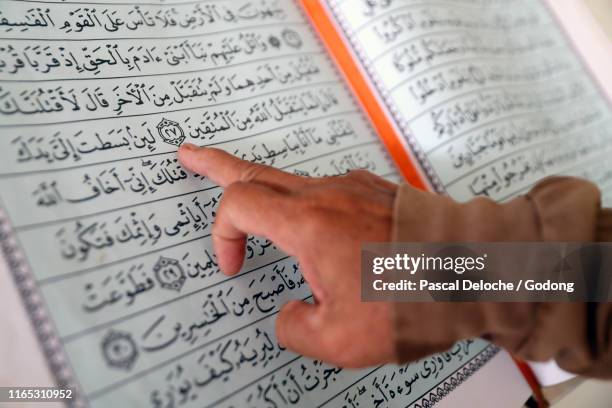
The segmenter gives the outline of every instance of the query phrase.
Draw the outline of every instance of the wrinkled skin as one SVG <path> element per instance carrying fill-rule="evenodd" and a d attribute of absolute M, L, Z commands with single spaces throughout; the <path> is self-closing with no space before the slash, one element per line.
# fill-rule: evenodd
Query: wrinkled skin
<path fill-rule="evenodd" d="M 184 167 L 208 178 L 225 188 L 213 229 L 212 237 L 220 268 L 227 275 L 238 274 L 244 262 L 247 235 L 262 236 L 274 242 L 277 247 L 298 259 L 305 279 L 308 283 L 316 300 L 315 304 L 298 301 L 290 302 L 283 307 L 277 319 L 277 338 L 282 345 L 300 354 L 345 367 L 362 367 L 395 361 L 395 352 L 391 305 L 384 303 L 364 303 L 360 301 L 361 293 L 360 251 L 362 242 L 387 242 L 391 235 L 393 206 L 397 185 L 365 171 L 354 171 L 345 176 L 328 178 L 304 178 L 269 167 L 240 160 L 220 150 L 184 145 L 179 151 L 179 158 Z"/>

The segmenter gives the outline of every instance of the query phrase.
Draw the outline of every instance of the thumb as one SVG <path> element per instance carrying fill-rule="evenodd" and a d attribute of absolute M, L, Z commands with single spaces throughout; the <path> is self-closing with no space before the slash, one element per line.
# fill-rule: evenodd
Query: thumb
<path fill-rule="evenodd" d="M 281 345 L 299 354 L 314 358 L 321 358 L 325 351 L 322 339 L 322 335 L 325 333 L 324 329 L 323 317 L 320 311 L 320 306 L 300 301 L 291 301 L 282 307 L 276 322 L 276 333 L 278 341 Z"/>

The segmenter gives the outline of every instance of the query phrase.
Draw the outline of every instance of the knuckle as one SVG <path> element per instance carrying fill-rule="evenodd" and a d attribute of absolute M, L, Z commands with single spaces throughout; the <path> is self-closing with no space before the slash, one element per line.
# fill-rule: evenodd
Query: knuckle
<path fill-rule="evenodd" d="M 349 182 L 353 185 L 357 184 L 366 187 L 372 187 L 376 185 L 377 176 L 365 170 L 351 170 L 345 177 L 344 175 L 345 182 Z"/>
<path fill-rule="evenodd" d="M 260 177 L 265 172 L 269 169 L 267 166 L 265 166 L 248 162 L 243 162 L 240 164 L 241 168 L 239 170 L 240 177 L 240 181 L 244 182 L 248 182 L 253 181 Z"/>
<path fill-rule="evenodd" d="M 468 204 L 474 207 L 479 212 L 493 212 L 498 210 L 501 208 L 499 204 L 491 199 L 483 197 L 478 197 L 471 200 Z"/>
<path fill-rule="evenodd" d="M 223 196 L 221 202 L 221 204 L 225 203 L 226 207 L 230 203 L 231 203 L 239 197 L 243 193 L 247 183 L 240 181 L 231 184 L 224 189 Z"/>
<path fill-rule="evenodd" d="M 211 230 L 211 235 L 218 235 L 221 230 L 226 222 L 227 218 L 228 206 L 228 201 L 223 197 L 220 202 L 216 210 L 215 215 L 214 222 L 212 223 Z"/>
<path fill-rule="evenodd" d="M 212 225 L 211 230 L 210 230 L 213 237 L 219 236 L 221 234 L 224 222 L 225 222 L 225 211 L 221 208 L 220 208 L 215 219 L 215 221 Z"/>
<path fill-rule="evenodd" d="M 344 177 L 361 180 L 366 180 L 371 178 L 372 174 L 369 172 L 365 170 L 361 169 L 355 169 L 357 170 L 352 170 Z"/>
<path fill-rule="evenodd" d="M 218 224 L 219 219 L 223 219 L 227 213 L 232 208 L 239 204 L 247 183 L 237 182 L 225 187 L 222 195 L 216 210 L 215 215 L 216 219 L 214 224 Z"/>

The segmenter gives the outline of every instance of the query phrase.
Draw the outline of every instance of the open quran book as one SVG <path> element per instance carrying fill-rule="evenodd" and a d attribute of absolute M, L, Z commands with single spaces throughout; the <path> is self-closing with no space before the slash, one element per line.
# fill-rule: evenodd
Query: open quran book
<path fill-rule="evenodd" d="M 407 365 L 348 370 L 298 356 L 278 346 L 274 333 L 275 314 L 287 299 L 311 299 L 297 263 L 261 237 L 248 240 L 247 262 L 241 275 L 229 278 L 219 273 L 209 234 L 222 191 L 208 180 L 185 171 L 176 160 L 176 148 L 185 142 L 222 148 L 242 158 L 306 176 L 332 176 L 363 168 L 398 182 L 403 177 L 412 184 L 463 200 L 482 195 L 501 201 L 521 193 L 548 174 L 569 174 L 588 178 L 600 184 L 608 203 L 612 194 L 612 109 L 607 95 L 612 80 L 611 48 L 579 2 L 532 0 L 450 0 L 435 2 L 404 0 L 200 0 L 94 0 L 2 0 L 0 10 L 0 241 L 7 268 L 0 270 L 3 289 L 16 287 L 56 384 L 77 388 L 76 406 L 109 407 L 340 407 L 521 406 L 531 391 L 507 353 L 479 339 L 462 341 L 449 351 Z"/>

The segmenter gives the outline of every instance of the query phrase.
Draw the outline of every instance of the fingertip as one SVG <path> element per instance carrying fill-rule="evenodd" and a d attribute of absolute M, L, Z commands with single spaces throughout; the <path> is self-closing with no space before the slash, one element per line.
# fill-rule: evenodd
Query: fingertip
<path fill-rule="evenodd" d="M 179 147 L 179 151 L 183 150 L 184 151 L 196 151 L 201 149 L 200 147 L 194 144 L 190 143 L 184 143 Z"/>
<path fill-rule="evenodd" d="M 220 258 L 219 263 L 219 268 L 223 274 L 230 277 L 238 274 L 242 268 L 243 263 L 243 259 L 234 258 L 233 256 L 229 258 Z"/>
<path fill-rule="evenodd" d="M 236 178 L 231 175 L 235 171 L 236 163 L 241 160 L 220 149 L 207 147 L 200 147 L 190 144 L 184 144 L 178 151 L 178 157 L 181 164 L 188 170 L 206 177 L 224 188 Z"/>
<path fill-rule="evenodd" d="M 199 151 L 203 149 L 193 144 L 188 143 L 184 143 L 186 144 L 181 145 L 178 150 L 178 154 L 179 158 L 189 158 L 193 156 L 194 154 L 199 152 Z"/>
<path fill-rule="evenodd" d="M 245 245 L 246 247 L 246 238 L 238 240 L 233 240 L 217 239 L 213 236 L 213 243 L 217 257 L 218 266 L 224 275 L 233 276 L 240 272 L 244 263 L 246 252 Z"/>
<path fill-rule="evenodd" d="M 200 149 L 198 146 L 191 144 L 187 143 L 180 146 L 177 153 L 180 161 L 182 162 L 180 163 L 188 164 L 190 160 Z"/>
<path fill-rule="evenodd" d="M 209 160 L 207 156 L 209 148 L 199 147 L 192 144 L 183 144 L 178 151 L 178 159 L 182 166 L 188 170 L 203 176 L 209 177 Z"/>

